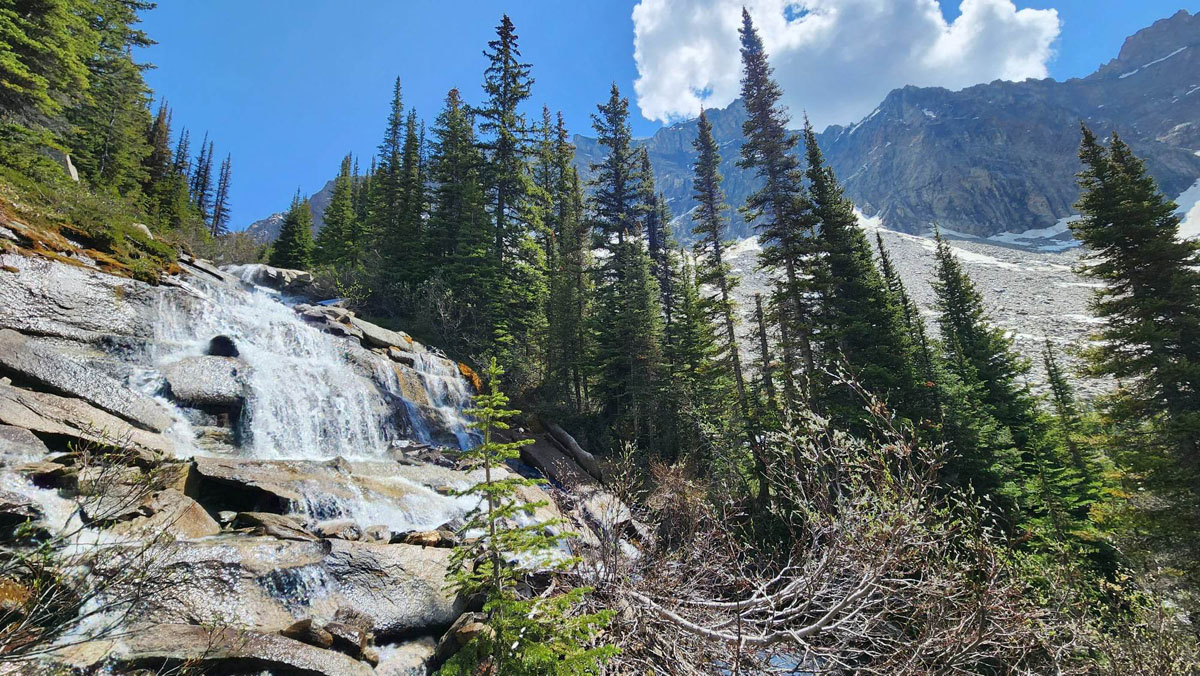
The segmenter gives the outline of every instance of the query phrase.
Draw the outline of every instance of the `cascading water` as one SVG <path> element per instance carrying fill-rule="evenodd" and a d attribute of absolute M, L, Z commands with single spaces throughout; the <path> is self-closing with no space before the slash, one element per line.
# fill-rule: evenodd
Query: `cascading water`
<path fill-rule="evenodd" d="M 325 477 L 301 482 L 302 500 L 292 505 L 290 510 L 311 520 L 350 518 L 364 526 L 380 524 L 394 531 L 431 529 L 464 515 L 476 501 L 439 494 L 429 486 L 461 489 L 473 482 L 462 473 L 422 474 L 423 482 L 406 475 L 420 473 L 417 468 L 398 466 L 389 461 L 395 450 L 414 443 L 468 448 L 475 443 L 462 410 L 470 406 L 471 390 L 456 363 L 419 345 L 413 345 L 411 368 L 358 346 L 357 342 L 330 335 L 308 323 L 293 309 L 296 300 L 251 283 L 257 271 L 251 267 L 231 270 L 242 277 L 248 288 L 234 288 L 210 282 L 185 285 L 186 292 L 161 295 L 155 326 L 155 368 L 144 375 L 147 389 L 161 386 L 160 372 L 179 360 L 206 354 L 213 336 L 229 336 L 248 369 L 246 401 L 237 425 L 242 431 L 237 447 L 221 454 L 263 461 L 322 461 L 340 457 L 353 461 L 355 473 L 332 481 Z M 200 456 L 211 453 L 193 442 L 196 433 L 182 414 L 174 433 L 183 449 Z"/>
<path fill-rule="evenodd" d="M 336 457 L 375 459 L 383 457 L 391 444 L 408 434 L 423 443 L 436 443 L 435 427 L 449 430 L 462 449 L 472 443 L 462 411 L 470 403 L 470 392 L 454 362 L 424 350 L 414 353 L 414 366 L 431 406 L 427 408 L 406 398 L 388 359 L 372 354 L 375 379 L 364 377 L 347 358 L 350 346 L 304 322 L 289 305 L 290 299 L 260 287 L 250 291 L 206 285 L 181 303 L 175 294 L 162 296 L 156 329 L 157 366 L 163 367 L 182 358 L 205 354 L 211 339 L 219 334 L 232 338 L 241 358 L 248 366 L 248 394 L 241 427 L 247 433 L 242 453 L 256 459 L 326 459 Z M 382 384 L 391 398 L 404 405 L 407 415 L 398 416 L 375 383 Z"/>

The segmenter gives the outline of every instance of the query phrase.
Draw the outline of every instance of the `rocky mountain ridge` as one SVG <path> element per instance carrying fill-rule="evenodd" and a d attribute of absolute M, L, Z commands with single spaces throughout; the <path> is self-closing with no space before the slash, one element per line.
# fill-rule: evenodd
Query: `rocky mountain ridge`
<path fill-rule="evenodd" d="M 1164 192 L 1173 198 L 1200 180 L 1200 16 L 1182 11 L 1128 37 L 1118 56 L 1088 77 L 1061 82 L 1050 79 L 1019 82 L 997 81 L 956 91 L 933 87 L 906 87 L 892 91 L 871 114 L 853 125 L 831 126 L 819 134 L 820 145 L 846 190 L 865 215 L 878 217 L 888 229 L 911 233 L 927 233 L 933 223 L 959 233 L 982 236 L 1047 228 L 1071 214 L 1079 193 L 1075 183 L 1080 122 L 1085 122 L 1101 135 L 1116 129 L 1145 160 Z M 697 123 L 689 121 L 671 125 L 640 141 L 649 152 L 659 189 L 666 195 L 677 218 L 677 236 L 688 239 L 692 168 Z M 740 100 L 725 108 L 707 111 L 722 153 L 721 169 L 728 200 L 735 209 L 759 186 L 758 179 L 736 165 L 742 141 L 741 124 L 746 115 Z M 577 165 L 586 172 L 603 151 L 592 137 L 576 135 Z M 752 227 L 734 214 L 731 228 L 736 238 L 753 235 Z"/>

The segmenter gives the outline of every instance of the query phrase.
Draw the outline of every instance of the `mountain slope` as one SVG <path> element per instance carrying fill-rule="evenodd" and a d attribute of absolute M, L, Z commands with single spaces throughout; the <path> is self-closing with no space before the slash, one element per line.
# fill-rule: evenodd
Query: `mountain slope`
<path fill-rule="evenodd" d="M 1182 11 L 1128 37 L 1118 57 L 1085 79 L 994 82 L 959 90 L 907 87 L 892 91 L 874 112 L 853 126 L 831 126 L 818 136 L 828 160 L 859 207 L 868 215 L 879 216 L 888 228 L 905 232 L 926 232 L 934 222 L 953 231 L 982 236 L 1048 227 L 1070 214 L 1078 193 L 1073 178 L 1079 167 L 1076 155 L 1081 120 L 1102 135 L 1116 129 L 1146 161 L 1165 193 L 1179 196 L 1200 177 L 1200 59 L 1200 16 Z M 679 217 L 693 207 L 690 185 L 696 123 L 691 121 L 668 126 L 640 142 L 648 148 L 660 188 Z M 722 168 L 731 205 L 740 206 L 757 185 L 756 179 L 736 165 L 745 113 L 739 101 L 725 109 L 708 111 L 724 156 Z M 594 139 L 576 135 L 577 162 L 585 171 L 600 151 Z M 750 227 L 735 217 L 732 224 L 738 237 L 752 234 Z"/>

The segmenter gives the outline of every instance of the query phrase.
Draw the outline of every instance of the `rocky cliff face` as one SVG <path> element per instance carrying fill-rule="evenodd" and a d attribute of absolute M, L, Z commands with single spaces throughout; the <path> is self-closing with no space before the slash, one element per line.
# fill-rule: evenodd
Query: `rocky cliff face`
<path fill-rule="evenodd" d="M 853 126 L 831 126 L 819 135 L 821 146 L 848 193 L 865 214 L 880 217 L 887 228 L 909 233 L 926 232 L 934 222 L 956 232 L 982 236 L 1045 228 L 1070 215 L 1079 194 L 1075 183 L 1080 121 L 1102 135 L 1116 129 L 1146 161 L 1161 188 L 1171 197 L 1181 194 L 1200 177 L 1200 37 L 1200 16 L 1182 11 L 1128 38 L 1118 57 L 1087 78 L 1064 81 L 993 82 L 960 90 L 908 87 L 891 92 L 875 111 Z M 648 149 L 661 191 L 667 196 L 679 221 L 676 233 L 685 238 L 690 227 L 692 161 L 696 127 L 693 121 L 672 125 L 641 141 Z M 709 111 L 722 152 L 726 192 L 732 207 L 740 206 L 759 183 L 750 173 L 736 167 L 745 113 L 739 101 L 725 109 Z M 585 171 L 601 152 L 594 139 L 577 135 L 577 164 Z M 737 215 L 733 217 L 733 234 L 740 237 L 754 233 Z"/>
<path fill-rule="evenodd" d="M 0 590 L 9 622 L 21 612 L 42 623 L 40 598 L 86 593 L 86 605 L 53 609 L 55 633 L 30 635 L 44 647 L 57 638 L 58 650 L 26 657 L 24 673 L 125 673 L 184 665 L 215 673 L 426 674 L 440 637 L 467 606 L 445 585 L 450 553 L 473 501 L 452 494 L 481 480 L 482 470 L 455 465 L 456 451 L 475 443 L 461 411 L 469 404 L 474 373 L 406 335 L 368 322 L 336 304 L 305 303 L 313 278 L 305 272 L 250 266 L 222 270 L 186 256 L 155 285 L 103 273 L 84 251 L 50 258 L 23 247 L 32 230 L 0 215 L 0 546 Z M 533 518 L 574 523 L 582 547 L 599 544 L 586 522 L 588 506 L 606 495 L 594 484 L 573 491 L 580 505 L 561 511 L 543 490 L 529 486 L 522 498 L 541 503 Z M 37 594 L 13 556 L 50 550 L 73 576 Z M 541 438 L 526 459 L 565 486 L 571 469 L 590 482 L 579 465 Z M 9 635 L 5 649 L 22 643 Z"/>

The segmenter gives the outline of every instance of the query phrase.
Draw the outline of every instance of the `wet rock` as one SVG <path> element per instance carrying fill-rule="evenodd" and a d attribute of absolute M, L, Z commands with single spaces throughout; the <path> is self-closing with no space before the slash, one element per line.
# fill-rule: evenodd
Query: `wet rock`
<path fill-rule="evenodd" d="M 154 463 L 160 454 L 172 454 L 175 446 L 167 437 L 135 427 L 121 419 L 78 399 L 25 390 L 6 385 L 0 385 L 0 423 L 27 429 L 35 433 L 118 446 L 140 454 L 140 462 Z"/>
<path fill-rule="evenodd" d="M 273 289 L 288 294 L 301 294 L 311 289 L 314 281 L 313 275 L 307 271 L 279 268 L 261 264 L 249 264 L 251 265 L 230 266 L 226 271 L 239 277 L 245 282 Z"/>
<path fill-rule="evenodd" d="M 216 535 L 220 532 L 220 526 L 199 504 L 176 489 L 167 489 L 155 493 L 139 507 L 139 515 L 132 519 L 119 522 L 109 529 L 115 533 L 145 537 L 156 537 L 164 533 L 180 538 L 198 538 Z"/>
<path fill-rule="evenodd" d="M 163 369 L 173 399 L 187 405 L 220 408 L 241 408 L 247 394 L 247 378 L 249 367 L 243 362 L 232 357 L 200 356 L 184 358 L 167 366 Z"/>
<path fill-rule="evenodd" d="M 281 631 L 282 636 L 324 649 L 328 649 L 334 644 L 334 636 L 311 619 L 307 618 L 296 622 Z"/>
<path fill-rule="evenodd" d="M 36 485 L 43 488 L 51 488 L 64 487 L 68 481 L 72 482 L 78 474 L 71 467 L 48 461 L 35 461 L 24 465 L 18 468 L 19 472 L 28 478 Z"/>
<path fill-rule="evenodd" d="M 372 620 L 372 629 L 377 637 L 404 635 L 450 624 L 461 611 L 460 603 L 445 586 L 445 575 L 449 564 L 450 550 L 385 544 L 359 543 L 330 539 L 331 551 L 326 560 L 326 567 L 338 582 L 346 605 L 356 608 Z"/>
<path fill-rule="evenodd" d="M 362 540 L 368 542 L 386 543 L 390 542 L 392 535 L 390 530 L 387 526 L 381 525 L 369 526 L 363 530 Z"/>
<path fill-rule="evenodd" d="M 316 541 L 317 537 L 303 528 L 299 521 L 289 516 L 262 512 L 243 512 L 238 514 L 233 524 L 233 528 L 249 528 L 254 535 L 265 535 L 285 540 Z"/>
<path fill-rule="evenodd" d="M 49 455 L 49 450 L 42 441 L 27 429 L 6 425 L 0 425 L 0 466 L 13 467 Z"/>
<path fill-rule="evenodd" d="M 359 540 L 362 536 L 362 531 L 353 520 L 342 519 L 325 521 L 315 524 L 314 533 L 320 537 L 325 538 L 335 538 L 347 540 Z"/>
<path fill-rule="evenodd" d="M 186 668 L 205 673 L 269 673 L 317 676 L 369 676 L 374 673 L 369 666 L 340 653 L 315 647 L 284 636 L 241 629 L 210 628 L 187 624 L 161 624 L 123 636 L 119 640 L 90 642 L 63 649 L 50 659 L 66 668 L 94 674 L 107 666 L 123 671 L 139 669 L 168 670 Z"/>
<path fill-rule="evenodd" d="M 430 664 L 436 649 L 436 641 L 431 637 L 426 636 L 396 645 L 380 647 L 379 651 L 381 659 L 375 670 L 376 676 L 425 676 L 432 671 Z"/>
<path fill-rule="evenodd" d="M 19 269 L 19 274 L 0 275 L 0 328 L 8 328 L 29 335 L 62 337 L 85 342 L 96 342 L 113 334 L 150 339 L 154 334 L 155 307 L 159 293 L 157 289 L 146 284 L 40 258 L 3 254 L 1 263 Z"/>
<path fill-rule="evenodd" d="M 339 651 L 357 659 L 361 658 L 370 638 L 369 632 L 361 628 L 335 621 L 324 624 L 324 628 L 332 637 L 332 649 Z"/>
<path fill-rule="evenodd" d="M 375 667 L 379 665 L 381 659 L 378 650 L 373 646 L 368 645 L 364 647 L 360 655 L 360 659 L 373 667 Z"/>
<path fill-rule="evenodd" d="M 21 495 L 8 491 L 0 490 L 0 537 L 7 538 L 11 537 L 17 528 L 28 521 L 36 521 L 42 517 L 41 510 L 29 499 Z"/>
<path fill-rule="evenodd" d="M 368 631 L 385 638 L 437 631 L 448 625 L 464 610 L 445 584 L 450 550 L 336 540 L 302 541 L 229 534 L 173 543 L 154 563 L 185 582 L 144 620 L 158 622 L 209 622 L 221 617 L 236 617 L 240 623 L 276 632 L 293 624 L 299 614 L 309 617 L 330 617 L 349 625 L 347 618 L 334 615 L 342 608 L 353 608 L 364 616 Z"/>
<path fill-rule="evenodd" d="M 131 390 L 123 384 L 94 368 L 89 368 L 57 345 L 45 339 L 31 338 L 11 330 L 0 330 L 0 371 L 5 371 L 56 393 L 80 398 L 143 429 L 159 433 L 170 427 L 173 421 L 167 409 L 152 399 Z"/>
<path fill-rule="evenodd" d="M 362 332 L 364 344 L 374 347 L 382 348 L 395 347 L 402 350 L 413 350 L 414 341 L 406 334 L 389 330 L 356 317 L 348 317 L 350 324 Z"/>
<path fill-rule="evenodd" d="M 411 531 L 392 535 L 392 542 L 427 547 L 453 548 L 459 544 L 459 538 L 450 530 L 440 530 L 426 531 Z"/>
<path fill-rule="evenodd" d="M 414 366 L 415 360 L 411 352 L 399 349 L 395 346 L 389 346 L 387 349 L 387 355 L 392 361 L 403 364 L 410 367 Z"/>

